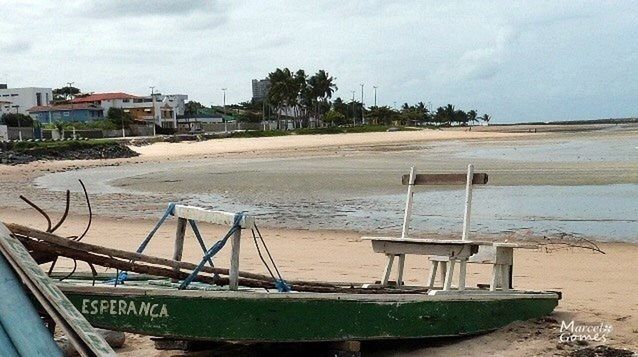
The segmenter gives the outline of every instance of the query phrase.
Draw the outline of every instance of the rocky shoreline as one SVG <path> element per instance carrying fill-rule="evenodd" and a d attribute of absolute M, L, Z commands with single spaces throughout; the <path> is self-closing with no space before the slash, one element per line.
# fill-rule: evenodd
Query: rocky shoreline
<path fill-rule="evenodd" d="M 11 145 L 6 145 L 0 148 L 0 164 L 11 165 L 27 164 L 27 163 L 40 160 L 80 160 L 105 159 L 126 158 L 138 156 L 140 154 L 132 150 L 128 146 L 112 141 L 95 142 L 73 141 L 66 142 L 40 142 L 18 143 Z"/>

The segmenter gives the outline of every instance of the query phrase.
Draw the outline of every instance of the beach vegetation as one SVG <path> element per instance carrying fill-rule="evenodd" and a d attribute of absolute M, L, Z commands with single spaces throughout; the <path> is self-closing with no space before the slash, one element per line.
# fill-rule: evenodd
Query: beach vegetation
<path fill-rule="evenodd" d="M 8 113 L 4 113 L 0 118 L 0 123 L 9 127 L 32 127 L 34 123 L 33 124 L 33 119 L 29 116 L 24 114 Z"/>

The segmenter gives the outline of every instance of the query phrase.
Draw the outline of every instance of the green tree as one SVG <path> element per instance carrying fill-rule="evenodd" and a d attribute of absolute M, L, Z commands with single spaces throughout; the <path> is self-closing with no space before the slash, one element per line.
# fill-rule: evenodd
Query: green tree
<path fill-rule="evenodd" d="M 338 97 L 332 102 L 331 107 L 331 109 L 340 113 L 346 117 L 348 116 L 348 104 L 344 102 L 343 101 L 340 97 Z"/>
<path fill-rule="evenodd" d="M 187 115 L 191 116 L 198 115 L 200 110 L 205 108 L 205 106 L 200 103 L 196 101 L 190 101 L 185 104 L 185 109 L 184 114 Z"/>
<path fill-rule="evenodd" d="M 337 125 L 342 125 L 347 124 L 347 120 L 345 115 L 344 114 L 333 109 L 332 109 L 328 111 L 327 111 L 323 117 L 323 120 L 327 123 L 332 126 Z"/>
<path fill-rule="evenodd" d="M 468 120 L 470 122 L 477 122 L 477 112 L 475 110 L 471 110 L 467 112 Z"/>
<path fill-rule="evenodd" d="M 12 127 L 33 127 L 33 120 L 30 116 L 22 114 L 10 113 L 4 113 L 0 119 L 3 124 Z"/>
<path fill-rule="evenodd" d="M 53 101 L 64 101 L 73 99 L 75 96 L 81 92 L 80 89 L 72 86 L 66 86 L 59 88 L 53 89 L 52 93 L 53 95 Z"/>
<path fill-rule="evenodd" d="M 398 119 L 398 113 L 391 108 L 387 106 L 375 107 L 374 106 L 370 108 L 367 116 L 371 121 L 375 125 L 383 124 L 384 125 L 392 125 L 394 121 Z"/>
<path fill-rule="evenodd" d="M 293 106 L 297 99 L 298 94 L 298 86 L 292 72 L 287 68 L 281 69 L 277 68 L 274 72 L 269 73 L 268 78 L 271 84 L 268 94 L 268 102 L 272 104 L 276 109 L 278 121 L 278 125 L 280 124 L 281 112 L 284 108 L 289 108 Z M 287 121 L 286 123 L 286 130 L 287 128 Z"/>
<path fill-rule="evenodd" d="M 107 112 L 107 119 L 117 126 L 119 130 L 123 128 L 121 127 L 128 128 L 133 122 L 133 118 L 131 114 L 127 112 L 120 108 L 111 107 Z"/>
<path fill-rule="evenodd" d="M 489 121 L 490 121 L 492 117 L 490 115 L 486 114 L 484 114 L 481 118 L 481 120 L 485 122 L 485 123 L 489 123 Z"/>

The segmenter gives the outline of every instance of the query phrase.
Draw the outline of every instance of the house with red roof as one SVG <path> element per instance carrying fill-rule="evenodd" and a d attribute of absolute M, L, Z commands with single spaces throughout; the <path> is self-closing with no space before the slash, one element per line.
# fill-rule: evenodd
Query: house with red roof
<path fill-rule="evenodd" d="M 137 96 L 120 92 L 115 92 L 111 93 L 95 93 L 88 95 L 77 97 L 70 102 L 73 104 L 89 104 L 101 107 L 103 111 L 103 116 L 106 117 L 110 108 L 119 108 L 132 115 L 135 120 L 142 121 L 155 124 L 165 128 L 176 128 L 177 124 L 176 120 L 177 112 L 173 99 L 169 96 L 156 95 L 148 96 Z"/>

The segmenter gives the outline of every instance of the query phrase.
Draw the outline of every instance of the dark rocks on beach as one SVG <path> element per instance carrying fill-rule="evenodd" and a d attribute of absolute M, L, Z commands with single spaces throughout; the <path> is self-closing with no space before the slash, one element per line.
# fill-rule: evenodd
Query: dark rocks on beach
<path fill-rule="evenodd" d="M 599 346 L 580 349 L 572 352 L 569 356 L 576 357 L 630 357 L 637 355 L 633 352 L 628 350 L 615 348 L 603 345 L 599 345 Z"/>
<path fill-rule="evenodd" d="M 112 142 L 105 142 L 104 144 L 84 145 L 51 148 L 43 147 L 37 147 L 21 150 L 8 149 L 0 150 L 0 163 L 10 165 L 25 164 L 33 161 L 42 160 L 79 160 L 102 159 L 127 158 L 140 155 L 125 145 Z"/>

